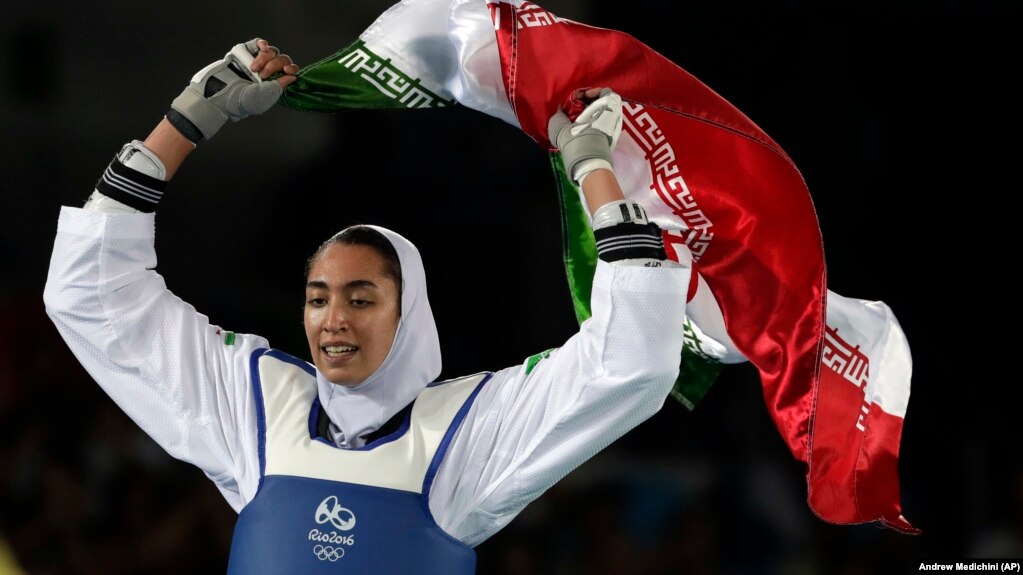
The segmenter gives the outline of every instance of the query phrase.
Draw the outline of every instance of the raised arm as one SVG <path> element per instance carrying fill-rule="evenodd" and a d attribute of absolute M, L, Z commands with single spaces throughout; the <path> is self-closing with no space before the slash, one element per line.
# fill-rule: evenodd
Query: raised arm
<path fill-rule="evenodd" d="M 599 258 L 592 289 L 591 316 L 563 346 L 528 359 L 524 364 L 497 372 L 481 391 L 439 470 L 429 504 L 443 529 L 467 543 L 475 546 L 504 526 L 528 504 L 576 467 L 660 409 L 678 374 L 683 340 L 685 297 L 691 274 L 690 261 L 666 261 L 660 232 L 636 203 L 625 199 L 613 170 L 611 152 L 621 128 L 621 100 L 610 90 L 589 92 L 583 96 L 593 100 L 573 123 L 560 110 L 550 121 L 551 140 L 560 148 L 566 170 L 580 185 L 591 213 Z"/>
<path fill-rule="evenodd" d="M 210 138 L 226 122 L 262 112 L 272 107 L 297 68 L 263 41 L 237 45 L 227 56 L 198 72 L 146 140 L 127 143 L 104 172 L 85 208 L 62 208 L 44 296 L 47 312 L 76 357 L 113 400 L 147 433 L 173 456 L 198 466 L 216 482 L 233 507 L 240 508 L 256 470 L 250 469 L 255 458 L 254 407 L 248 382 L 248 358 L 252 351 L 268 344 L 262 337 L 225 332 L 169 291 L 155 269 L 154 212 L 168 180 L 201 140 Z M 255 79 L 280 71 L 286 75 L 266 83 Z M 251 77 L 238 67 L 240 60 L 251 66 Z"/>
<path fill-rule="evenodd" d="M 170 180 L 188 155 L 193 151 L 200 140 L 212 138 L 227 120 L 237 121 L 249 115 L 261 114 L 275 104 L 286 86 L 295 81 L 299 67 L 265 40 L 257 39 L 248 43 L 247 50 L 256 50 L 255 57 L 247 58 L 242 54 L 241 63 L 262 80 L 278 72 L 283 72 L 278 78 L 267 83 L 251 83 L 255 78 L 243 78 L 230 67 L 234 62 L 218 61 L 197 73 L 192 82 L 172 104 L 171 110 L 144 141 L 144 146 L 159 157 L 166 170 L 166 179 Z M 218 80 L 226 86 L 208 98 L 204 96 Z M 227 83 L 231 83 L 237 88 L 229 91 Z M 230 55 L 239 55 L 237 48 Z M 211 71 L 212 65 L 221 68 Z"/>
<path fill-rule="evenodd" d="M 590 213 L 599 259 L 608 262 L 660 267 L 665 257 L 660 229 L 649 222 L 643 209 L 637 202 L 627 200 L 613 171 L 612 151 L 616 145 L 622 129 L 621 97 L 609 88 L 593 88 L 579 93 L 578 98 L 589 103 L 573 122 L 560 108 L 550 119 L 548 128 L 550 139 L 561 151 L 566 171 L 579 185 Z"/>

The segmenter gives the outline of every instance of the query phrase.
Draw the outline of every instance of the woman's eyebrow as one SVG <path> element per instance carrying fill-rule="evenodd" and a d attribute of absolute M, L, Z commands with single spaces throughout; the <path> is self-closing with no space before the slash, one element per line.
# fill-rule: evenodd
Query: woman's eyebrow
<path fill-rule="evenodd" d="M 369 280 L 361 279 L 356 279 L 358 280 L 353 280 L 345 284 L 344 288 L 348 289 L 365 287 L 368 288 L 378 288 L 377 284 Z"/>
<path fill-rule="evenodd" d="M 363 287 L 376 288 L 380 287 L 377 284 L 369 280 L 362 279 L 358 279 L 347 282 L 343 287 L 346 289 L 358 288 Z M 311 280 L 306 283 L 306 288 L 317 289 L 329 289 L 328 285 L 325 281 L 319 280 Z"/>

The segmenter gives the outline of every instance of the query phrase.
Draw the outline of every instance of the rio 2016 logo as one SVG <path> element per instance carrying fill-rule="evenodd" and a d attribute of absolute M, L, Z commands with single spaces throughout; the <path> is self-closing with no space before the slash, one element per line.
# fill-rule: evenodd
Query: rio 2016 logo
<path fill-rule="evenodd" d="M 354 534 L 345 535 L 332 530 L 326 533 L 314 528 L 308 534 L 308 540 L 319 543 L 313 547 L 313 553 L 319 560 L 335 562 L 345 555 L 345 550 L 341 545 L 351 546 L 355 544 Z M 352 530 L 356 523 L 356 517 L 352 511 L 342 506 L 336 496 L 332 495 L 325 498 L 318 506 L 314 515 L 314 521 L 321 526 L 328 523 L 338 530 L 343 532 Z M 323 543 L 332 544 L 338 546 L 322 545 Z"/>

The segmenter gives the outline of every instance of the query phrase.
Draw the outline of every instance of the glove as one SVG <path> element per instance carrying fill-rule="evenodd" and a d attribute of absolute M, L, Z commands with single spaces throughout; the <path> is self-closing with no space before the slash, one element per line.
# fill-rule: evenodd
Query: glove
<path fill-rule="evenodd" d="M 573 123 L 560 108 L 550 119 L 548 125 L 549 140 L 561 151 L 564 164 L 570 176 L 580 185 L 585 176 L 594 170 L 601 168 L 613 170 L 611 153 L 617 142 L 622 129 L 621 97 L 609 88 L 602 88 L 597 99 L 586 107 Z"/>
<path fill-rule="evenodd" d="M 283 87 L 276 81 L 264 81 L 249 68 L 258 52 L 257 38 L 234 46 L 223 58 L 208 65 L 193 76 L 190 83 L 179 96 L 173 100 L 168 119 L 184 135 L 194 142 L 202 138 L 211 139 L 228 120 L 234 122 L 249 116 L 260 114 L 273 107 L 283 93 Z"/>

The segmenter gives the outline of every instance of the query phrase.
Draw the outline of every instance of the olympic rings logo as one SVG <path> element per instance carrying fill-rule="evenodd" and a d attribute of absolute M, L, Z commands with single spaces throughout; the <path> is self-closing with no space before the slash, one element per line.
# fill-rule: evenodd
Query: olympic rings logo
<path fill-rule="evenodd" d="M 345 552 L 344 548 L 319 545 L 315 545 L 313 549 L 315 556 L 322 561 L 324 560 L 328 560 L 332 562 L 336 562 L 344 556 Z"/>

